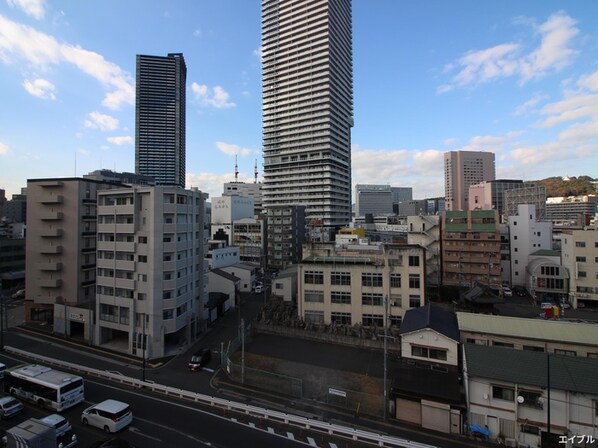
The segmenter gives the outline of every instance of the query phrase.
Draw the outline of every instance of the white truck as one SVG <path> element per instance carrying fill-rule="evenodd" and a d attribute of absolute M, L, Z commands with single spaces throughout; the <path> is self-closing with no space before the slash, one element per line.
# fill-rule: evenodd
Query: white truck
<path fill-rule="evenodd" d="M 64 434 L 60 437 L 57 437 L 57 432 L 54 427 L 40 420 L 31 418 L 7 430 L 6 435 L 2 440 L 2 446 L 9 448 L 71 448 L 77 446 L 77 440 L 76 436 L 69 432 Z"/>

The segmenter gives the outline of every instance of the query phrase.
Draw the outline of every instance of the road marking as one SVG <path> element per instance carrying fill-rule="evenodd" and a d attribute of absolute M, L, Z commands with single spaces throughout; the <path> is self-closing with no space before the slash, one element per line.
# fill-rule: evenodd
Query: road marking
<path fill-rule="evenodd" d="M 250 422 L 249 421 L 248 426 L 254 429 L 256 428 L 255 424 L 254 422 Z"/>
<path fill-rule="evenodd" d="M 294 434 L 290 432 L 287 432 L 287 438 L 289 438 L 291 440 L 295 440 Z"/>
<path fill-rule="evenodd" d="M 314 439 L 311 437 L 307 437 L 308 444 L 311 446 L 317 447 L 318 445 L 316 443 L 315 439 Z"/>
<path fill-rule="evenodd" d="M 329 442 L 330 448 L 337 448 L 337 445 L 335 443 L 331 442 Z"/>
<path fill-rule="evenodd" d="M 274 434 L 275 432 L 274 428 L 270 427 L 267 428 L 267 429 L 269 433 Z"/>
<path fill-rule="evenodd" d="M 204 368 L 201 369 L 211 373 L 213 373 L 216 371 L 213 369 L 204 367 Z"/>
<path fill-rule="evenodd" d="M 173 431 L 175 430 L 171 427 L 164 425 L 148 420 L 135 416 L 135 420 L 141 421 L 151 425 L 159 427 L 165 430 Z M 175 431 L 180 435 L 206 446 L 212 446 L 211 443 L 197 438 L 189 434 L 184 433 L 179 431 Z M 162 442 L 162 440 L 149 436 L 145 434 L 138 429 L 130 426 L 129 430 L 135 433 L 149 438 L 154 440 Z"/>
<path fill-rule="evenodd" d="M 237 419 L 233 417 L 232 416 L 230 420 L 234 422 L 237 422 Z"/>
<path fill-rule="evenodd" d="M 147 438 L 153 440 L 160 442 L 164 442 L 161 439 L 154 437 L 144 433 L 144 432 L 140 430 L 135 427 L 129 427 L 129 431 Z"/>

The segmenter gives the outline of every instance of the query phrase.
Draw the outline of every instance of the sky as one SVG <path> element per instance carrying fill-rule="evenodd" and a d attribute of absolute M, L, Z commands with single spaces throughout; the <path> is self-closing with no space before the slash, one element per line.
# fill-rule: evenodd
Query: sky
<path fill-rule="evenodd" d="M 352 131 L 352 182 L 413 187 L 414 199 L 444 195 L 443 153 L 448 151 L 477 150 L 496 153 L 496 178 L 534 180 L 554 176 L 598 176 L 598 1 L 511 0 L 353 0 L 354 127 Z M 183 52 L 187 66 L 187 187 L 196 187 L 213 197 L 222 195 L 223 183 L 233 181 L 237 155 L 240 181 L 253 182 L 255 162 L 262 179 L 260 0 L 52 0 L 0 0 L 0 184 L 9 198 L 26 186 L 27 179 L 81 176 L 98 168 L 134 172 L 135 100 L 135 66 L 137 54 L 164 55 Z"/>

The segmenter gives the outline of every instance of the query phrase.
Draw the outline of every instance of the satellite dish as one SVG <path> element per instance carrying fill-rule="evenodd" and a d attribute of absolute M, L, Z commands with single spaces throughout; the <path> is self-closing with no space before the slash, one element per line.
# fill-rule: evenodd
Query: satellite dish
<path fill-rule="evenodd" d="M 524 403 L 525 400 L 524 397 L 519 395 L 518 397 L 517 395 L 517 402 L 520 404 Z"/>

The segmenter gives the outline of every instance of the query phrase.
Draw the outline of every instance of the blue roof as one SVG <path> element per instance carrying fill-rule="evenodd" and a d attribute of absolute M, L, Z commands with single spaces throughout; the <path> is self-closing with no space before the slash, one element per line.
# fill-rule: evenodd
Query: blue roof
<path fill-rule="evenodd" d="M 438 307 L 429 304 L 423 307 L 414 308 L 410 309 L 406 312 L 401 324 L 400 331 L 401 335 L 427 328 L 435 331 L 445 336 L 458 342 L 460 341 L 460 335 L 456 318 L 453 314 Z"/>

